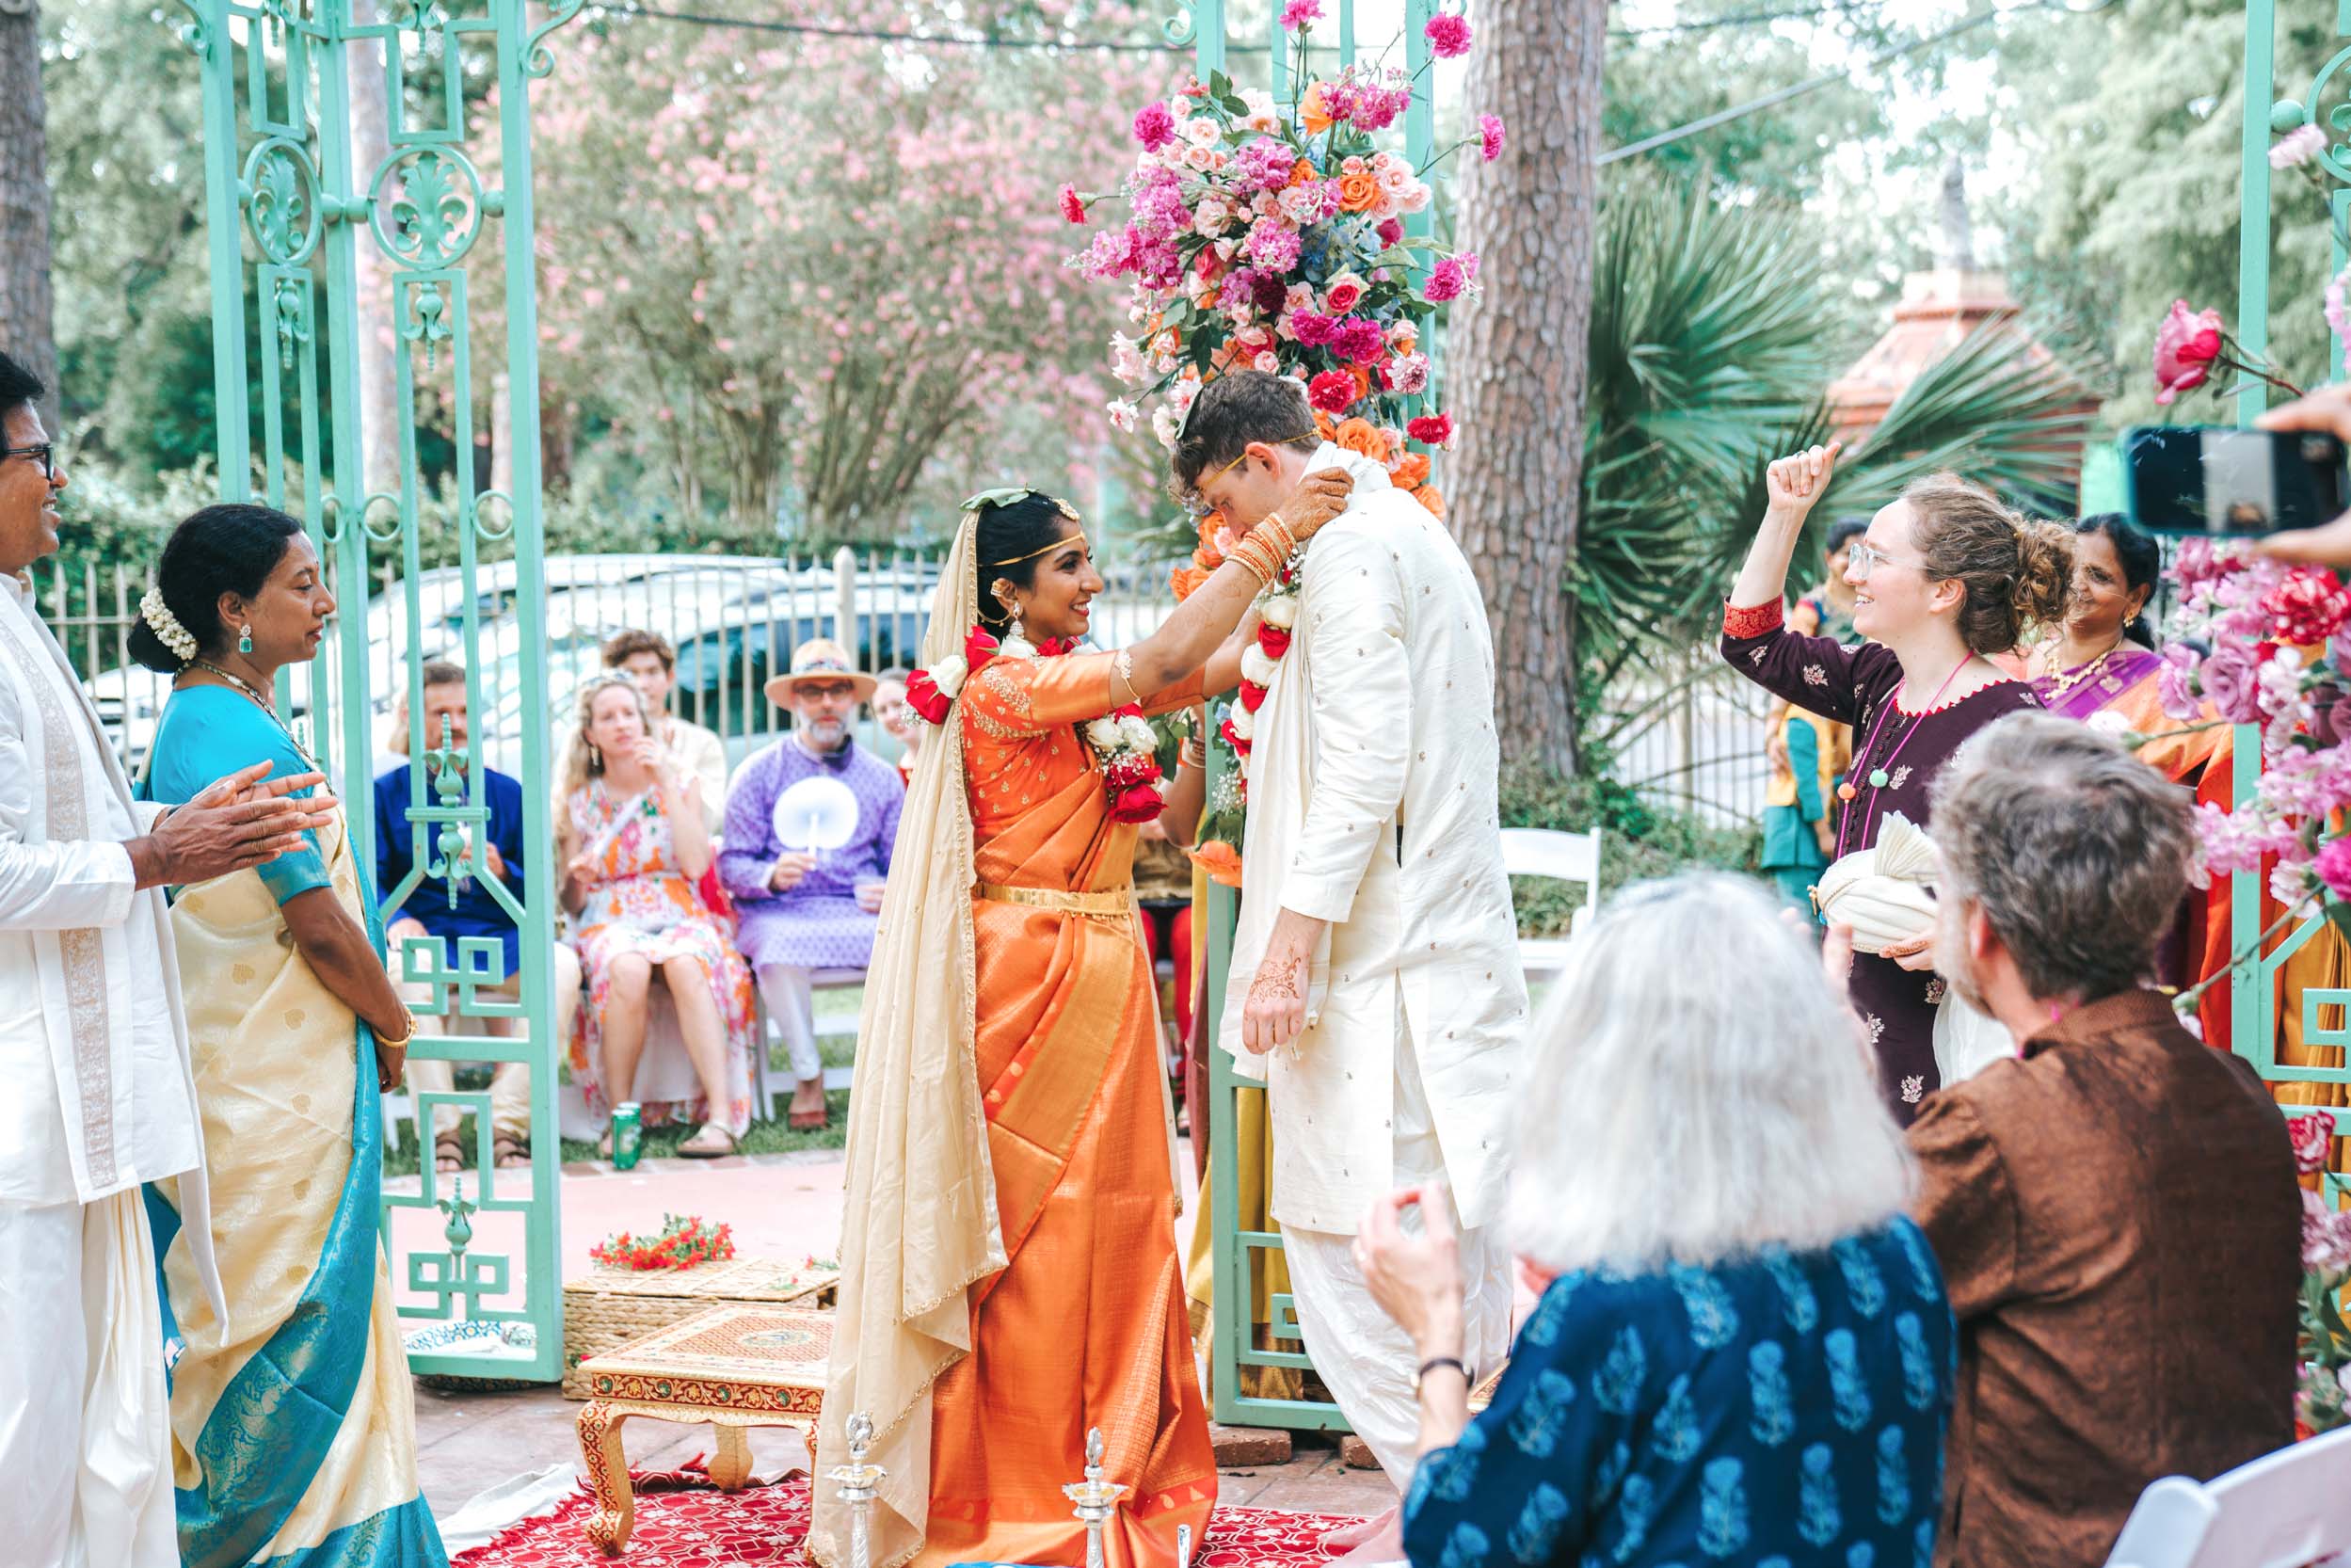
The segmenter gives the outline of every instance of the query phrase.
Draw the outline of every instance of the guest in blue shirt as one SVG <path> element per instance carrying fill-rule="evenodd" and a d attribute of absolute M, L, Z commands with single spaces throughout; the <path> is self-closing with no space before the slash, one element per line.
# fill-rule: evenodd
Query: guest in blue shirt
<path fill-rule="evenodd" d="M 406 939 L 440 938 L 439 968 L 447 974 L 467 967 L 457 943 L 467 937 L 497 943 L 496 984 L 476 986 L 509 1000 L 519 994 L 520 936 L 515 920 L 489 888 L 494 878 L 518 906 L 525 898 L 523 799 L 520 783 L 502 772 L 483 768 L 482 801 L 489 812 L 478 863 L 469 850 L 457 870 L 454 900 L 450 881 L 427 869 L 438 856 L 439 824 L 410 822 L 412 807 L 439 805 L 433 754 L 448 740 L 461 776 L 470 767 L 466 674 L 455 664 L 433 660 L 422 668 L 421 723 L 411 724 L 406 696 L 399 702 L 392 745 L 413 759 L 379 775 L 373 786 L 376 831 L 376 876 L 390 967 L 406 1002 L 419 1013 L 434 993 L 432 984 L 404 981 Z M 530 1076 L 526 1063 L 509 1060 L 495 1064 L 490 1091 L 493 1158 L 501 1168 L 526 1163 L 530 1132 Z M 456 1172 L 464 1162 L 457 1105 L 442 1103 L 432 1110 L 437 1169 Z M 412 1093 L 448 1093 L 453 1085 L 451 1062 L 409 1058 L 405 1080 Z M 486 1020 L 490 1032 L 507 1035 L 511 1019 Z"/>
<path fill-rule="evenodd" d="M 1415 1568 L 1563 1563 L 1927 1568 L 1934 1547 L 1956 1356 L 1955 1328 L 1935 1257 L 1905 1213 L 1915 1176 L 1853 1016 L 1825 981 L 1819 959 L 1754 882 L 1704 874 L 1625 889 L 1577 940 L 1568 968 L 1538 1024 L 1506 1224 L 1526 1268 L 1545 1286 L 1483 1411 L 1472 1418 L 1461 1357 L 1460 1271 L 1440 1192 L 1399 1192 L 1372 1208 L 1355 1245 L 1373 1294 L 1417 1343 L 1421 1366 L 1421 1457 L 1402 1510 L 1406 1552 Z"/>

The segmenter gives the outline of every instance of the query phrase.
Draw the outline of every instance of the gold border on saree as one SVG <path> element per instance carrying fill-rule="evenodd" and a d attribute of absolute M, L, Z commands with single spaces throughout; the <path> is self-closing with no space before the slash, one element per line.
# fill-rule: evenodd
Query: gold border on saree
<path fill-rule="evenodd" d="M 1132 888 L 1096 892 L 1077 892 L 1049 888 L 979 883 L 974 889 L 979 898 L 992 902 L 1041 908 L 1062 913 L 1096 917 L 1122 917 L 1130 914 L 1135 906 Z"/>

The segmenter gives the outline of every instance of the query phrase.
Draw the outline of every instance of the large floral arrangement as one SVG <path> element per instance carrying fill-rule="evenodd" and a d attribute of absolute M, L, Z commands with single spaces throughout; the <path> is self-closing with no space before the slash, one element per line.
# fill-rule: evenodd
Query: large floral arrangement
<path fill-rule="evenodd" d="M 1444 305 L 1479 289 L 1478 257 L 1409 233 L 1405 219 L 1429 208 L 1433 193 L 1423 176 L 1473 140 L 1487 160 L 1501 155 L 1506 133 L 1497 116 L 1479 116 L 1478 134 L 1418 168 L 1379 142 L 1412 104 L 1415 81 L 1399 69 L 1351 65 L 1329 80 L 1308 77 L 1306 47 L 1319 0 L 1290 0 L 1280 19 L 1294 39 L 1296 95 L 1285 105 L 1261 89 L 1239 89 L 1222 73 L 1186 82 L 1172 98 L 1145 104 L 1133 119 L 1138 161 L 1121 188 L 1126 220 L 1098 233 L 1073 264 L 1095 280 L 1129 280 L 1131 332 L 1112 336 L 1111 368 L 1131 392 L 1109 405 L 1110 421 L 1124 431 L 1147 421 L 1162 445 L 1174 446 L 1192 401 L 1207 379 L 1235 367 L 1289 376 L 1301 383 L 1325 437 L 1386 464 L 1393 481 L 1442 516 L 1443 499 L 1428 486 L 1429 460 L 1407 443 L 1444 448 L 1453 438 L 1451 419 L 1432 407 L 1424 328 Z M 1447 10 L 1426 24 L 1432 59 L 1457 57 L 1471 46 L 1467 19 Z M 1179 597 L 1222 560 L 1221 518 L 1205 520 L 1194 565 L 1175 583 Z M 1109 197 L 1063 188 L 1064 214 L 1078 224 Z"/>
<path fill-rule="evenodd" d="M 1293 50 L 1288 104 L 1214 72 L 1139 109 L 1133 120 L 1136 166 L 1116 193 L 1061 192 L 1064 216 L 1080 225 L 1101 202 L 1123 200 L 1124 220 L 1098 232 L 1072 264 L 1092 279 L 1128 281 L 1131 332 L 1112 335 L 1110 366 L 1128 392 L 1108 405 L 1110 423 L 1124 432 L 1147 424 L 1163 447 L 1176 445 L 1192 404 L 1209 379 L 1236 368 L 1287 376 L 1300 384 L 1322 438 L 1383 466 L 1393 485 L 1444 517 L 1427 450 L 1450 447 L 1456 427 L 1436 402 L 1424 336 L 1447 305 L 1479 291 L 1479 258 L 1413 232 L 1406 220 L 1431 205 L 1431 172 L 1471 144 L 1489 161 L 1502 155 L 1507 133 L 1498 116 L 1478 115 L 1475 133 L 1418 168 L 1383 142 L 1413 104 L 1415 76 L 1375 61 L 1319 79 L 1308 74 L 1308 39 L 1321 16 L 1320 0 L 1287 0 L 1278 17 Z M 1216 880 L 1238 887 L 1248 755 L 1256 714 L 1288 643 L 1297 589 L 1296 562 L 1260 597 L 1257 646 L 1248 651 L 1239 698 L 1212 728 L 1237 762 L 1208 804 L 1196 855 Z M 1191 559 L 1173 571 L 1171 588 L 1180 600 L 1222 564 L 1236 536 L 1220 513 L 1199 518 Z M 1431 60 L 1466 54 L 1473 29 L 1458 8 L 1445 8 L 1424 24 Z"/>

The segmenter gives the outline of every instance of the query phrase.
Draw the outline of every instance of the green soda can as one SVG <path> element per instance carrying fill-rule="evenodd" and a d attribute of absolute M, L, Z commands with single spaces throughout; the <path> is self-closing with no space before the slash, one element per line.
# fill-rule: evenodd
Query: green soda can
<path fill-rule="evenodd" d="M 615 1107 L 612 1122 L 613 1160 L 616 1170 L 626 1171 L 633 1169 L 640 1158 L 642 1147 L 641 1110 L 638 1102 L 627 1102 Z"/>

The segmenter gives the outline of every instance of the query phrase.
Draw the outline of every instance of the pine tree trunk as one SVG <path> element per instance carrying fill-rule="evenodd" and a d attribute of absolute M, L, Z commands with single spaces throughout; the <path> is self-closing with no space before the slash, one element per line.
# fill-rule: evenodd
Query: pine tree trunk
<path fill-rule="evenodd" d="M 1510 5 L 1478 7 L 1479 35 L 1468 73 L 1465 103 L 1504 120 L 1509 141 L 1496 162 L 1477 162 L 1466 176 L 1458 227 L 1461 248 L 1479 254 L 1484 295 L 1461 306 L 1447 348 L 1447 401 L 1462 433 L 1444 485 L 1451 523 L 1479 575 L 1493 626 L 1497 658 L 1497 722 L 1505 762 L 1534 761 L 1571 771 L 1576 762 L 1575 643 L 1570 586 L 1578 519 L 1599 144 L 1607 0 L 1510 0 Z"/>
<path fill-rule="evenodd" d="M 40 408 L 45 426 L 55 435 L 59 425 L 51 279 L 50 196 L 45 178 L 45 104 L 41 86 L 38 0 L 0 0 L 0 348 L 39 376 L 50 392 Z"/>

